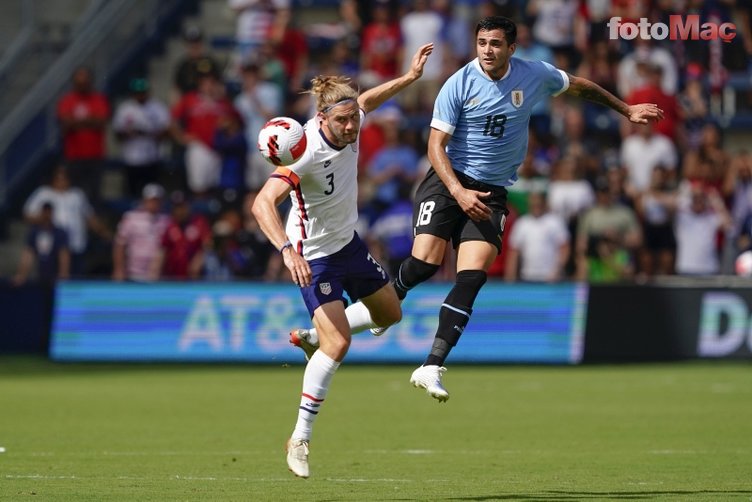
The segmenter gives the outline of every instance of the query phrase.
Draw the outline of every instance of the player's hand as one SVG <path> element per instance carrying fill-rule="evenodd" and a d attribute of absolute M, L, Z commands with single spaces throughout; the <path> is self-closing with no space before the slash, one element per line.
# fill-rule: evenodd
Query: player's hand
<path fill-rule="evenodd" d="M 291 274 L 293 282 L 300 287 L 306 287 L 310 285 L 312 277 L 312 273 L 308 262 L 292 248 L 287 248 L 283 253 L 283 260 L 286 267 L 287 267 Z"/>
<path fill-rule="evenodd" d="M 432 52 L 434 47 L 433 43 L 429 43 L 422 46 L 417 50 L 413 57 L 410 71 L 413 77 L 417 79 L 421 77 L 423 72 L 423 69 L 428 59 L 428 57 Z"/>
<path fill-rule="evenodd" d="M 480 192 L 468 189 L 464 189 L 454 196 L 462 209 L 473 221 L 479 221 L 488 220 L 492 213 L 491 209 L 481 200 L 488 197 L 492 194 L 489 192 Z"/>
<path fill-rule="evenodd" d="M 628 119 L 633 123 L 642 124 L 646 124 L 652 121 L 657 121 L 664 118 L 664 111 L 654 104 L 649 103 L 645 104 L 630 105 L 629 110 Z"/>

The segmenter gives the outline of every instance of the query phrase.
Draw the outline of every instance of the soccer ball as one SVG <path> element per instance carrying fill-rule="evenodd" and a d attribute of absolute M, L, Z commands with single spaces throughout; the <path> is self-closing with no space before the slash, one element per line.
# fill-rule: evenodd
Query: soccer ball
<path fill-rule="evenodd" d="M 747 277 L 752 277 L 752 250 L 749 250 L 742 253 L 736 258 L 735 265 L 735 271 L 738 276 Z"/>
<path fill-rule="evenodd" d="M 306 149 L 307 141 L 304 129 L 300 123 L 290 117 L 277 117 L 268 121 L 259 132 L 258 141 L 258 149 L 266 160 L 276 166 L 288 166 L 300 159 Z"/>

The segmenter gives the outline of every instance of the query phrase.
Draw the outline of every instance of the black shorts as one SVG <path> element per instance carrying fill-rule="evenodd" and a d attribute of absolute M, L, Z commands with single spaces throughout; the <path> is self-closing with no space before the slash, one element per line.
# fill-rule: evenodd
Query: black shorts
<path fill-rule="evenodd" d="M 483 201 L 492 211 L 490 219 L 476 222 L 467 215 L 452 196 L 433 168 L 431 168 L 417 190 L 413 210 L 413 223 L 415 235 L 428 234 L 436 236 L 448 241 L 451 239 L 455 248 L 463 241 L 484 241 L 493 244 L 500 253 L 505 220 L 508 213 L 507 204 L 507 191 L 504 187 L 485 184 L 456 171 L 455 174 L 463 187 L 482 192 L 491 192 L 490 196 Z"/>

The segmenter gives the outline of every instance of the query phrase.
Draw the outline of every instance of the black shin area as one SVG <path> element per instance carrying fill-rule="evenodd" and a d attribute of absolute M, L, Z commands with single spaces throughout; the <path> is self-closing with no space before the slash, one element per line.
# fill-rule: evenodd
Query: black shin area
<path fill-rule="evenodd" d="M 440 310 L 439 317 L 439 324 L 433 346 L 429 355 L 426 360 L 425 365 L 442 365 L 451 350 L 457 343 L 472 314 L 472 307 L 479 291 L 486 281 L 487 275 L 483 270 L 466 270 L 458 273 L 455 285 L 448 295 Z"/>
<path fill-rule="evenodd" d="M 433 276 L 439 268 L 439 265 L 434 265 L 410 256 L 401 263 L 398 273 L 393 282 L 395 289 L 400 300 L 404 299 L 409 290 Z"/>

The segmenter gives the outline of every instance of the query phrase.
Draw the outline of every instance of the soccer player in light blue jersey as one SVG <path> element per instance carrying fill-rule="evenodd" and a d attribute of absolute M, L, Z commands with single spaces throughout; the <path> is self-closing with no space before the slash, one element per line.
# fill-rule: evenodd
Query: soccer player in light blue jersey
<path fill-rule="evenodd" d="M 476 297 L 487 278 L 487 270 L 501 250 L 501 241 L 507 210 L 507 187 L 514 183 L 527 150 L 529 121 L 533 105 L 546 98 L 564 93 L 586 99 L 612 108 L 634 123 L 643 124 L 663 118 L 663 112 L 654 104 L 628 105 L 593 82 L 567 73 L 541 61 L 525 61 L 514 57 L 517 26 L 507 18 L 494 16 L 482 19 L 476 27 L 476 58 L 453 74 L 442 87 L 435 103 L 428 145 L 428 156 L 432 166 L 416 193 L 413 218 L 415 237 L 411 255 L 401 264 L 394 282 L 399 298 L 404 298 L 409 290 L 432 276 L 439 268 L 450 239 L 457 253 L 456 283 L 439 309 L 439 323 L 432 347 L 423 365 L 413 372 L 410 382 L 441 402 L 450 397 L 441 380 L 445 370 L 444 363 L 451 349 L 456 345 L 470 318 Z"/>

